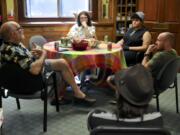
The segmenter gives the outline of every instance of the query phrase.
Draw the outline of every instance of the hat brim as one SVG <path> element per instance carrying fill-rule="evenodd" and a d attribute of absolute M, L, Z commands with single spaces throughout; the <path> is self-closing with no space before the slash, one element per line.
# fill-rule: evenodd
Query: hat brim
<path fill-rule="evenodd" d="M 148 104 L 149 104 L 150 100 L 151 102 L 152 97 L 150 95 L 149 98 L 143 99 L 143 101 L 138 100 L 133 98 L 133 96 L 130 92 L 127 86 L 125 85 L 128 85 L 124 82 L 123 78 L 127 73 L 126 74 L 127 70 L 125 69 L 124 69 L 119 72 L 115 74 L 115 83 L 118 90 L 119 88 L 119 92 L 123 98 L 127 100 L 130 104 L 137 106 L 144 106 Z"/>
<path fill-rule="evenodd" d="M 133 19 L 138 19 L 143 22 L 143 21 L 137 14 L 133 14 L 131 17 L 131 21 Z"/>

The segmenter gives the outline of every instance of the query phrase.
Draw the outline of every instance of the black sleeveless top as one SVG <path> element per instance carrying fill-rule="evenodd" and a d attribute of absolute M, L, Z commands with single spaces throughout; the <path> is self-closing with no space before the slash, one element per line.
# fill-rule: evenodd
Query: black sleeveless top
<path fill-rule="evenodd" d="M 142 38 L 144 33 L 147 31 L 148 31 L 144 26 L 143 28 L 136 30 L 134 28 L 130 28 L 126 33 L 123 38 L 124 40 L 125 45 L 130 46 L 141 46 L 143 42 Z"/>

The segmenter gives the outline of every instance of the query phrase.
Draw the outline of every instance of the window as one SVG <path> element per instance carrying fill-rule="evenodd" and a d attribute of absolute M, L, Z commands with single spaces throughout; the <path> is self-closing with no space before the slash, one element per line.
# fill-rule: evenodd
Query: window
<path fill-rule="evenodd" d="M 92 19 L 93 21 L 97 21 L 98 19 L 98 0 L 16 0 L 18 8 L 18 21 L 22 23 L 25 22 L 57 22 L 74 21 L 74 18 L 73 14 L 74 12 L 78 12 L 84 10 L 93 12 L 92 13 Z"/>
<path fill-rule="evenodd" d="M 53 18 L 70 17 L 74 17 L 73 14 L 84 10 L 86 11 L 90 11 L 90 4 L 89 0 L 25 0 L 24 7 L 25 13 L 25 17 L 28 18 Z"/>

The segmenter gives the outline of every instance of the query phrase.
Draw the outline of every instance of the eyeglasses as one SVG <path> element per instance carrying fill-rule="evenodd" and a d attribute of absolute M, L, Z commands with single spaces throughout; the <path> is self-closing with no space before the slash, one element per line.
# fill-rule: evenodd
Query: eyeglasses
<path fill-rule="evenodd" d="M 89 17 L 83 16 L 85 17 L 80 17 L 80 19 L 87 19 Z"/>

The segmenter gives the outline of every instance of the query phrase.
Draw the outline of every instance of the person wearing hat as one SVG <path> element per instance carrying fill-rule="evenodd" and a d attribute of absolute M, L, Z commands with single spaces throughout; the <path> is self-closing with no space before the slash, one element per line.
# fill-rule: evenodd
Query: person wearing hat
<path fill-rule="evenodd" d="M 141 64 L 136 65 L 120 71 L 115 74 L 114 80 L 116 85 L 114 86 L 116 90 L 116 95 L 117 107 L 115 112 L 113 113 L 101 110 L 96 110 L 89 113 L 88 120 L 88 127 L 90 131 L 100 125 L 128 126 L 153 126 L 157 127 L 159 126 L 163 126 L 162 118 L 160 113 L 146 114 L 150 100 L 152 99 L 153 89 L 153 80 L 156 76 L 161 70 L 164 65 L 170 60 L 177 57 L 177 52 L 172 48 L 175 44 L 175 37 L 173 33 L 167 32 L 163 32 L 158 35 L 155 44 L 150 45 L 144 55 L 144 58 Z M 135 122 L 134 119 L 135 117 L 137 121 L 138 116 L 139 118 L 139 122 Z M 146 116 L 149 116 L 150 120 L 146 120 Z"/>
<path fill-rule="evenodd" d="M 151 42 L 151 35 L 150 33 L 144 25 L 144 13 L 140 11 L 139 11 L 135 13 L 131 16 L 132 23 L 132 27 L 128 29 L 124 36 L 117 44 L 122 45 L 124 52 L 125 57 L 127 65 L 128 66 L 134 65 L 138 62 L 139 63 L 141 62 L 143 57 L 138 59 L 137 58 L 137 52 L 145 52 L 147 49 Z"/>
<path fill-rule="evenodd" d="M 104 126 L 137 127 L 162 127 L 163 125 L 163 121 L 160 112 L 156 112 L 150 113 L 148 111 L 149 104 L 152 98 L 154 92 L 153 87 L 153 80 L 151 74 L 143 65 L 139 64 L 135 65 L 135 66 L 124 69 L 120 71 L 115 74 L 115 82 L 117 89 L 116 93 L 116 97 L 117 105 L 114 111 L 106 111 L 101 109 L 97 109 L 92 111 L 88 114 L 88 118 L 87 123 L 89 131 L 90 131 L 99 126 Z"/>
<path fill-rule="evenodd" d="M 151 42 L 151 35 L 149 31 L 145 27 L 143 24 L 144 20 L 144 13 L 140 11 L 139 11 L 135 13 L 131 16 L 132 24 L 132 26 L 126 33 L 123 38 L 116 44 L 122 45 L 124 51 L 124 55 L 126 60 L 127 66 L 132 66 L 138 63 L 142 63 L 141 62 L 144 56 L 144 53 L 147 49 Z M 108 77 L 107 78 L 107 84 L 114 90 L 115 90 L 114 81 L 114 76 L 110 76 Z"/>

